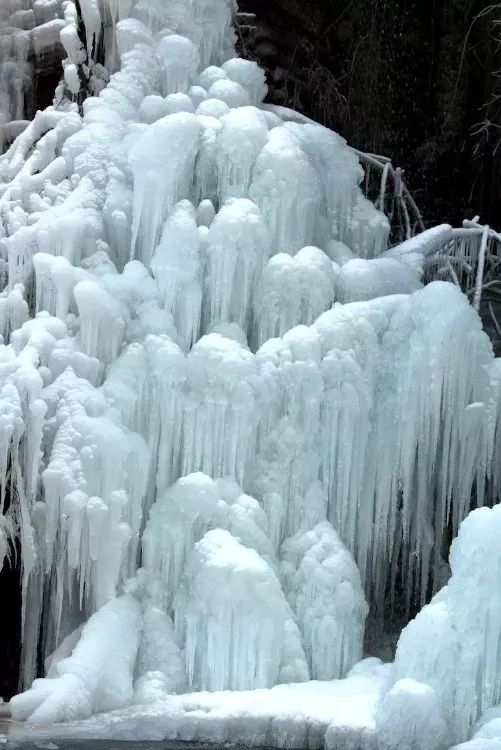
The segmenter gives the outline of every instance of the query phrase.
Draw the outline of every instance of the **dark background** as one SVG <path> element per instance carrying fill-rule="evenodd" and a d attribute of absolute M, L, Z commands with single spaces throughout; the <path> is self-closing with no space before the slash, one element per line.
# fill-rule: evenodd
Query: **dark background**
<path fill-rule="evenodd" d="M 341 133 L 355 148 L 390 156 L 394 165 L 404 167 L 408 185 L 429 226 L 444 221 L 457 224 L 480 213 L 482 221 L 501 228 L 501 4 L 490 5 L 484 0 L 239 0 L 240 10 L 256 13 L 256 20 L 240 26 L 240 46 L 243 56 L 257 60 L 268 72 L 270 102 L 292 107 Z"/>

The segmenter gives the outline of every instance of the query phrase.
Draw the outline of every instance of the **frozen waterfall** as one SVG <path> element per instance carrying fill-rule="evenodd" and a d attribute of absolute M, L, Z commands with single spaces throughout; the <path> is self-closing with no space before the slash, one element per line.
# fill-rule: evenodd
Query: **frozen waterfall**
<path fill-rule="evenodd" d="M 424 602 L 443 584 L 444 544 L 469 513 L 474 491 L 478 506 L 500 494 L 501 423 L 499 366 L 478 316 L 459 289 L 442 281 L 423 286 L 420 240 L 403 252 L 387 255 L 390 222 L 362 193 L 363 169 L 343 138 L 317 124 L 293 122 L 262 105 L 267 85 L 257 64 L 235 58 L 231 0 L 79 0 L 87 38 L 79 36 L 76 5 L 66 1 L 60 37 L 66 54 L 57 104 L 39 113 L 0 159 L 0 566 L 7 563 L 16 537 L 21 550 L 23 642 L 21 692 L 11 703 L 14 717 L 40 723 L 74 719 L 188 690 L 240 690 L 343 677 L 361 657 L 368 608 L 381 623 L 398 590 L 407 592 L 407 605 Z M 461 577 L 462 540 L 454 548 L 451 585 L 409 628 L 440 639 L 459 617 L 456 583 Z M 497 629 L 488 645 L 471 636 L 476 662 L 458 667 L 471 682 L 475 664 L 483 667 L 483 704 L 493 701 L 491 681 L 501 679 L 482 649 L 492 647 Z M 463 736 L 462 721 L 475 720 L 472 694 L 443 682 L 439 687 Z M 403 633 L 394 674 L 431 684 L 426 663 L 413 661 Z M 94 64 L 89 50 L 102 41 L 106 52 L 105 66 Z M 462 529 L 490 523 L 482 509 Z M 47 676 L 35 680 L 40 655 L 48 664 Z M 497 616 L 479 606 L 477 616 L 492 624 Z M 82 64 L 88 76 L 88 98 L 82 98 Z M 404 706 L 407 693 L 391 693 Z M 432 687 L 417 690 L 431 701 Z"/>

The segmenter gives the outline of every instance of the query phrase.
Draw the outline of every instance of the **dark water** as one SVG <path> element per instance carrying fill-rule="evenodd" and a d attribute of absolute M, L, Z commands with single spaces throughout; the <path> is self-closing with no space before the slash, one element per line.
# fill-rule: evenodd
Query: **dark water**
<path fill-rule="evenodd" d="M 196 750 L 200 750 L 201 746 L 188 745 L 183 743 L 161 742 L 147 742 L 125 741 L 101 740 L 60 740 L 56 741 L 40 740 L 29 740 L 27 739 L 19 740 L 8 738 L 4 747 L 20 750 Z"/>
<path fill-rule="evenodd" d="M 222 745 L 193 744 L 180 742 L 162 741 L 127 741 L 105 740 L 74 740 L 70 739 L 52 740 L 22 738 L 17 740 L 14 736 L 7 736 L 3 742 L 0 734 L 0 749 L 5 748 L 12 750 L 218 750 L 231 747 Z M 238 750 L 235 746 L 231 746 L 232 750 Z M 262 750 L 272 750 L 266 748 Z"/>
<path fill-rule="evenodd" d="M 0 722 L 0 750 L 7 748 L 11 750 L 230 750 L 251 750 L 243 746 L 218 744 L 163 741 L 127 741 L 119 740 L 67 739 L 31 738 L 25 735 L 16 737 L 16 731 L 10 733 L 7 727 Z M 262 748 L 259 750 L 274 750 L 271 748 Z"/>
<path fill-rule="evenodd" d="M 0 747 L 16 748 L 16 750 L 213 750 L 225 746 L 214 745 L 188 744 L 190 743 L 154 741 L 149 742 L 102 740 L 57 740 L 53 741 L 45 740 L 29 740 L 27 739 L 19 740 L 7 738 L 7 743 L 0 744 Z"/>

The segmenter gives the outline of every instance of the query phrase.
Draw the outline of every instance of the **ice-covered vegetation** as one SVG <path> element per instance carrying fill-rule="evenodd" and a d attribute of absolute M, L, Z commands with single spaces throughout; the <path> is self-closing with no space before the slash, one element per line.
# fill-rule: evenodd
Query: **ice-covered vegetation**
<path fill-rule="evenodd" d="M 278 684 L 343 678 L 361 658 L 368 608 L 380 627 L 403 590 L 405 605 L 424 604 L 448 577 L 446 546 L 472 508 L 497 498 L 501 490 L 500 368 L 476 311 L 454 284 L 427 281 L 423 274 L 437 230 L 388 251 L 389 221 L 360 190 L 363 173 L 357 156 L 338 135 L 312 123 L 293 121 L 260 105 L 267 90 L 257 64 L 234 58 L 231 0 L 80 0 L 81 19 L 73 2 L 65 2 L 61 40 L 67 55 L 57 105 L 39 113 L 0 159 L 0 420 L 0 562 L 8 559 L 17 536 L 22 560 L 22 693 L 10 702 L 14 717 L 40 723 L 86 718 L 97 712 L 166 700 L 173 692 L 268 689 Z M 441 748 L 445 739 L 464 740 L 480 711 L 500 701 L 501 610 L 494 591 L 500 570 L 498 510 L 480 509 L 467 519 L 452 550 L 452 580 L 402 633 L 395 664 L 376 718 L 386 748 L 404 748 L 400 723 L 409 717 L 408 748 Z M 33 682 L 40 654 L 46 661 L 46 676 Z M 100 68 L 93 53 L 100 46 L 106 51 Z"/>

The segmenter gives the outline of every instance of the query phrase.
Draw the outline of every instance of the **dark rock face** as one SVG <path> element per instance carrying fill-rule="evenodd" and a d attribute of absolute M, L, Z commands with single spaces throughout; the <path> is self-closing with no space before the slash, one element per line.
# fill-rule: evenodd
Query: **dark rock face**
<path fill-rule="evenodd" d="M 59 32 L 64 23 L 58 14 L 62 11 L 57 2 L 37 4 L 26 0 L 10 0 L 6 3 L 0 2 L 0 153 L 5 150 L 36 112 L 52 104 L 55 89 L 62 75 L 61 62 L 64 56 L 64 50 L 59 38 Z"/>
<path fill-rule="evenodd" d="M 19 566 L 13 560 L 11 564 L 5 564 L 0 574 L 0 594 L 3 604 L 3 612 L 0 621 L 0 697 L 7 700 L 17 692 L 21 646 L 20 640 L 21 628 L 20 614 L 21 606 L 21 578 Z"/>
<path fill-rule="evenodd" d="M 34 105 L 34 112 L 44 109 L 53 103 L 55 89 L 59 83 L 62 77 L 62 60 L 64 56 L 64 49 L 59 43 L 51 52 L 46 54 L 40 59 L 35 60 L 34 65 L 34 89 L 33 93 Z"/>
<path fill-rule="evenodd" d="M 256 13 L 256 21 L 241 27 L 242 54 L 259 61 L 268 72 L 271 102 L 291 106 L 340 132 L 357 148 L 387 155 L 406 170 L 406 179 L 429 225 L 442 221 L 458 223 L 466 216 L 480 213 L 483 219 L 499 226 L 501 218 L 501 147 L 494 153 L 501 136 L 501 100 L 494 98 L 501 93 L 501 82 L 493 73 L 501 67 L 501 51 L 495 40 L 495 22 L 501 13 L 494 10 L 479 16 L 488 3 L 479 0 L 307 0 L 240 0 L 240 10 Z M 475 134 L 479 122 L 487 120 L 493 123 Z"/>

